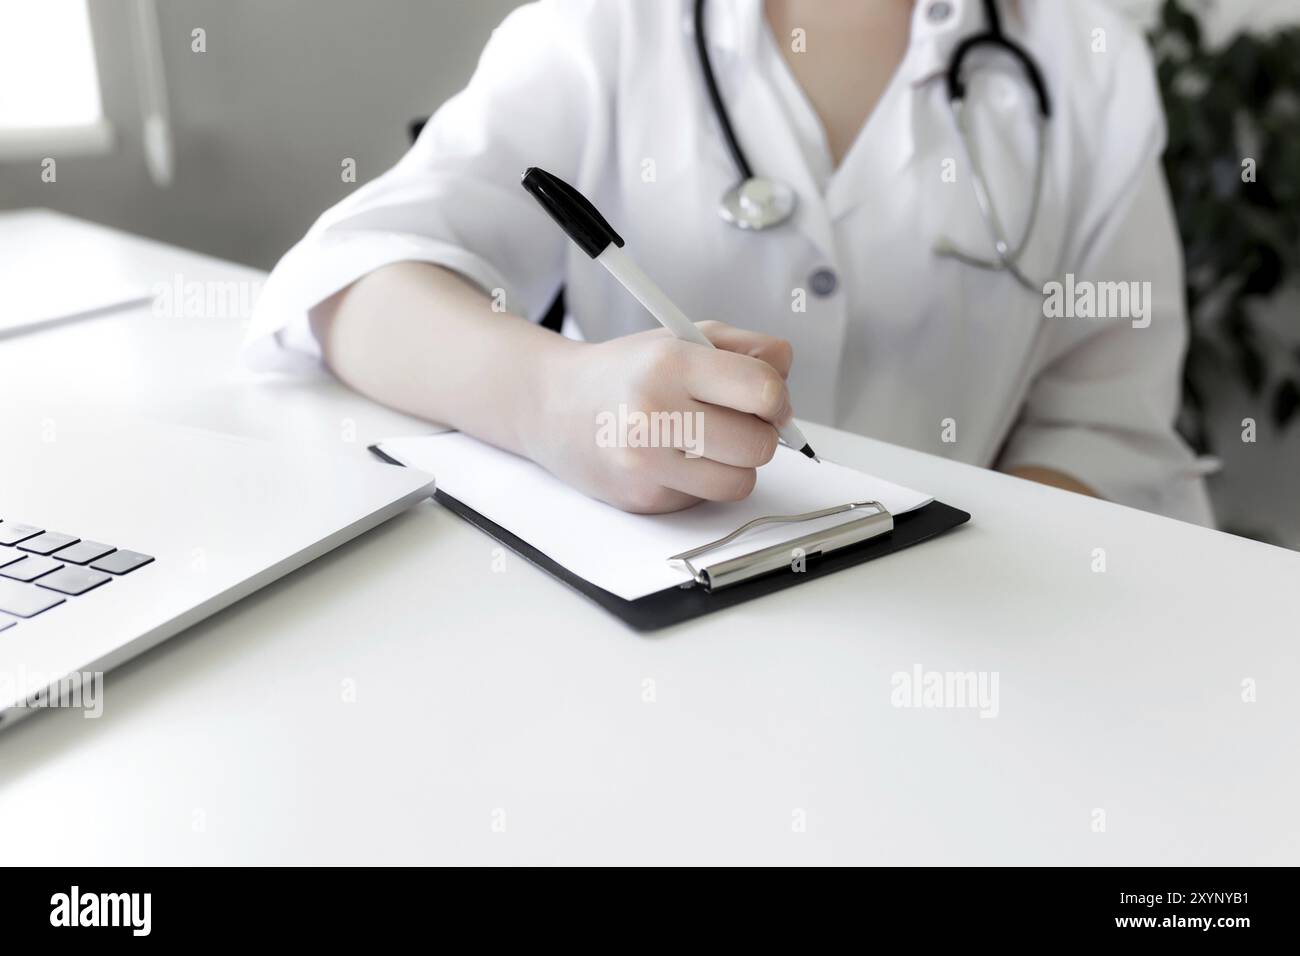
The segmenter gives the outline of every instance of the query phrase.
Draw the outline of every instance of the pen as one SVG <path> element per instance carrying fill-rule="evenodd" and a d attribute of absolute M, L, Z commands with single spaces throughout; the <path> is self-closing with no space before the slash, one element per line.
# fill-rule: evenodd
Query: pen
<path fill-rule="evenodd" d="M 676 338 L 710 348 L 714 345 L 658 286 L 623 250 L 624 241 L 589 200 L 567 182 L 538 167 L 529 167 L 522 176 L 522 185 L 575 243 L 590 257 L 601 264 L 616 279 Z M 780 437 L 788 445 L 815 461 L 820 461 L 792 418 L 786 425 L 777 427 Z"/>

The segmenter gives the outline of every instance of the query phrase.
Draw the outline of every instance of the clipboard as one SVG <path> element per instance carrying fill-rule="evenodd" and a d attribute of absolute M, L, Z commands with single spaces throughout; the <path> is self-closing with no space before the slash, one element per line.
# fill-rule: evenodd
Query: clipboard
<path fill-rule="evenodd" d="M 441 505 L 491 536 L 510 550 L 622 620 L 636 631 L 647 632 L 678 624 L 891 554 L 945 533 L 969 521 L 972 515 L 936 500 L 905 514 L 893 516 L 876 502 L 847 503 L 833 509 L 799 515 L 772 516 L 749 523 L 726 537 L 678 555 L 665 555 L 665 560 L 678 560 L 691 572 L 693 581 L 632 600 L 610 593 L 572 572 L 520 538 L 440 489 L 433 496 Z M 741 535 L 758 523 L 803 521 L 841 511 L 863 510 L 863 516 L 822 532 L 804 536 L 724 562 L 710 563 L 701 559 L 710 550 Z M 375 444 L 368 448 L 379 459 L 393 465 L 403 466 Z M 803 552 L 802 570 L 796 570 L 792 552 L 797 547 Z"/>

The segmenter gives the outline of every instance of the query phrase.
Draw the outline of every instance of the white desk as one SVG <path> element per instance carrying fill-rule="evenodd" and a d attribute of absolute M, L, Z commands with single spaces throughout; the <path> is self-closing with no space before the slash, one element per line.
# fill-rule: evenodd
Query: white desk
<path fill-rule="evenodd" d="M 0 735 L 0 852 L 4 863 L 635 862 L 1251 864 L 1300 862 L 1298 555 L 810 425 L 809 437 L 825 455 L 927 490 L 975 515 L 971 525 L 936 542 L 649 637 L 639 636 L 511 554 L 494 574 L 494 542 L 433 503 L 424 504 L 108 676 L 105 715 L 97 722 L 68 711 L 40 714 Z M 376 438 L 421 429 L 421 424 L 363 402 L 326 378 L 261 382 L 238 367 L 238 320 L 157 318 L 147 307 L 8 341 L 0 349 L 0 413 L 141 414 L 296 443 L 342 442 L 355 422 L 355 454 Z M 1000 713 L 892 707 L 891 675 L 919 664 L 928 670 L 998 672 Z M 126 237 L 121 240 L 161 277 L 257 279 L 257 273 Z M 1242 702 L 1242 680 L 1257 681 L 1258 702 Z M 1107 571 L 1093 572 L 1094 548 L 1105 548 Z M 1092 831 L 1096 808 L 1105 811 L 1105 833 Z M 344 681 L 355 682 L 356 703 L 344 702 Z"/>

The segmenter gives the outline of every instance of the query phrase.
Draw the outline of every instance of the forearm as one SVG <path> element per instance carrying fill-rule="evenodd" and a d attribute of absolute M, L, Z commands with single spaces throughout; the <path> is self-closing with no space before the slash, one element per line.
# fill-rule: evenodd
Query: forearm
<path fill-rule="evenodd" d="M 490 299 L 480 290 L 453 272 L 426 263 L 406 262 L 389 265 L 366 276 L 314 311 L 312 326 L 330 369 L 352 388 L 390 407 L 456 428 L 518 454 L 526 454 L 525 435 L 538 424 L 540 400 L 545 393 L 541 380 L 547 362 L 561 351 L 578 345 L 519 317 L 492 311 Z"/>

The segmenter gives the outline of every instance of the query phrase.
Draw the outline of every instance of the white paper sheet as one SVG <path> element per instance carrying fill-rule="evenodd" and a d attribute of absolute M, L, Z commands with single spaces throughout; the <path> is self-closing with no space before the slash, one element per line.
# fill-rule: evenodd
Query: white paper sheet
<path fill-rule="evenodd" d="M 744 502 L 704 503 L 684 511 L 663 515 L 632 515 L 588 497 L 559 481 L 538 465 L 456 432 L 389 440 L 380 445 L 385 453 L 408 466 L 433 473 L 441 490 L 505 528 L 575 574 L 629 601 L 691 580 L 689 573 L 665 559 L 722 537 L 758 516 L 804 513 L 850 502 L 879 501 L 895 516 L 928 504 L 932 497 L 824 460 L 820 464 L 782 446 L 772 462 L 760 469 L 756 489 Z M 742 554 L 860 517 L 862 512 L 758 530 L 709 555 L 710 562 Z"/>

